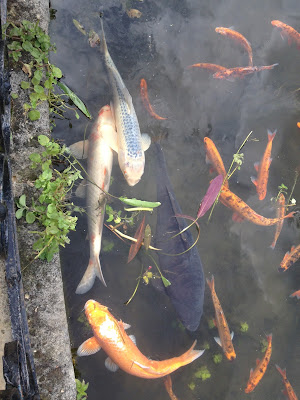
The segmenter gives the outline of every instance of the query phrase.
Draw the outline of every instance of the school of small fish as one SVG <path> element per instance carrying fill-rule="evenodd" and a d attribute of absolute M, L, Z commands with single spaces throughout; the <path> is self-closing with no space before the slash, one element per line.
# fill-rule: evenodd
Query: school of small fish
<path fill-rule="evenodd" d="M 102 32 L 101 49 L 113 95 L 111 104 L 101 108 L 88 140 L 76 143 L 69 148 L 75 157 L 88 159 L 87 178 L 77 190 L 78 194 L 86 192 L 87 200 L 88 232 L 90 244 L 90 255 L 87 269 L 76 290 L 77 295 L 85 293 L 93 286 L 96 276 L 106 286 L 100 262 L 101 243 L 106 201 L 105 191 L 108 193 L 113 160 L 113 150 L 117 153 L 120 168 L 128 184 L 133 187 L 141 180 L 145 165 L 145 152 L 151 144 L 150 136 L 141 133 L 131 97 L 108 51 L 101 17 L 101 28 Z M 200 257 L 195 247 L 188 250 L 193 242 L 188 230 L 184 235 L 180 232 L 188 227 L 180 220 L 181 210 L 168 179 L 164 157 L 160 146 L 156 142 L 157 162 L 157 196 L 162 205 L 159 210 L 156 237 L 156 246 L 160 248 L 167 242 L 166 252 L 158 255 L 162 270 L 172 286 L 162 288 L 170 298 L 183 325 L 190 331 L 195 331 L 199 325 L 203 309 L 204 289 L 205 281 Z M 184 354 L 166 360 L 155 361 L 146 357 L 138 348 L 133 335 L 128 336 L 125 330 L 131 328 L 128 324 L 116 319 L 105 306 L 94 300 L 88 300 L 84 307 L 86 316 L 93 332 L 93 336 L 82 343 L 77 350 L 78 356 L 86 356 L 94 354 L 102 348 L 108 356 L 104 365 L 111 371 L 115 372 L 119 368 L 131 375 L 147 379 L 164 378 L 165 387 L 171 399 L 178 399 L 173 392 L 170 374 L 179 368 L 192 362 L 201 356 L 205 350 L 195 350 L 196 340 Z M 288 206 L 282 192 L 276 200 L 277 209 L 275 218 L 267 218 L 257 213 L 239 197 L 229 189 L 228 176 L 221 155 L 210 137 L 204 137 L 204 144 L 207 163 L 211 164 L 211 170 L 224 178 L 219 197 L 220 202 L 234 212 L 233 221 L 248 221 L 261 226 L 277 226 L 271 246 L 274 250 L 285 219 L 294 217 L 294 212 L 285 213 Z M 248 66 L 231 68 L 209 63 L 199 63 L 188 66 L 188 69 L 198 68 L 207 70 L 213 73 L 213 78 L 233 81 L 263 70 L 272 70 L 277 64 L 265 66 L 253 66 L 253 52 L 249 41 L 240 33 L 230 28 L 218 27 L 214 31 L 236 43 L 248 53 Z M 210 290 L 215 313 L 214 323 L 220 336 L 215 338 L 229 361 L 234 361 L 238 356 L 235 351 L 233 343 L 234 333 L 230 331 L 222 306 L 215 289 L 215 277 L 206 280 Z M 253 164 L 258 176 L 250 178 L 255 186 L 259 200 L 263 201 L 266 197 L 273 141 L 277 133 L 267 130 L 268 142 L 259 162 Z M 256 368 L 251 370 L 248 382 L 244 384 L 244 393 L 251 393 L 266 373 L 272 352 L 272 333 L 266 335 L 267 343 L 265 354 L 261 360 L 256 360 Z M 296 30 L 280 21 L 275 20 L 270 23 L 280 30 L 283 37 L 287 37 L 289 46 L 294 43 L 300 48 L 300 35 Z M 160 121 L 168 119 L 157 114 L 149 101 L 147 82 L 143 77 L 140 82 L 140 92 L 142 103 L 151 116 Z M 300 244 L 287 252 L 280 264 L 279 271 L 287 271 L 300 257 Z M 282 377 L 288 399 L 298 399 L 286 375 L 286 371 L 275 365 Z M 175 242 L 165 240 L 166 231 L 178 234 Z M 290 296 L 300 299 L 300 289 Z M 179 253 L 177 258 L 166 257 L 175 252 Z"/>

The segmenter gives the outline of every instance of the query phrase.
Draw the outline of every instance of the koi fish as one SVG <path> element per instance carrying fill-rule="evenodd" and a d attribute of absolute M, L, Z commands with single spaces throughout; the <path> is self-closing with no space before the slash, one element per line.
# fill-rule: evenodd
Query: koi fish
<path fill-rule="evenodd" d="M 174 393 L 172 387 L 172 382 L 171 377 L 172 376 L 168 375 L 164 378 L 164 382 L 167 393 L 168 393 L 171 400 L 178 400 L 177 396 Z"/>
<path fill-rule="evenodd" d="M 96 353 L 102 348 L 108 356 L 105 362 L 105 366 L 114 373 L 119 368 L 128 373 L 141 378 L 152 379 L 163 377 L 173 372 L 179 368 L 190 363 L 202 355 L 205 350 L 193 350 L 197 342 L 196 339 L 190 349 L 180 356 L 161 361 L 150 360 L 140 352 L 135 343 L 135 338 L 126 334 L 125 330 L 131 326 L 117 320 L 108 310 L 108 308 L 93 300 L 88 300 L 85 305 L 85 313 L 89 323 L 92 328 L 94 336 L 82 343 L 79 347 L 77 352 L 78 356 L 87 356 Z"/>
<path fill-rule="evenodd" d="M 268 70 L 272 69 L 279 64 L 277 63 L 272 65 L 267 66 L 241 67 L 229 68 L 223 71 L 217 72 L 213 74 L 213 77 L 217 79 L 225 79 L 230 81 L 234 81 L 237 78 L 241 79 L 245 77 L 247 75 L 264 70 Z"/>
<path fill-rule="evenodd" d="M 249 66 L 252 67 L 253 65 L 253 56 L 251 44 L 249 42 L 242 34 L 236 31 L 229 28 L 221 27 L 216 27 L 215 30 L 218 33 L 224 36 L 228 36 L 229 37 L 238 43 L 247 51 L 249 59 Z"/>
<path fill-rule="evenodd" d="M 228 68 L 215 64 L 207 63 L 196 63 L 198 64 L 194 64 L 187 67 L 189 69 L 196 68 L 200 68 L 209 70 L 213 72 L 219 72 L 224 71 Z"/>
<path fill-rule="evenodd" d="M 272 143 L 277 131 L 276 129 L 273 133 L 268 129 L 268 143 L 261 161 L 254 164 L 254 167 L 258 174 L 257 178 L 251 176 L 251 182 L 255 185 L 259 200 L 263 200 L 265 198 L 267 191 L 267 186 L 269 174 L 269 168 L 272 161 L 271 155 L 272 147 Z"/>
<path fill-rule="evenodd" d="M 289 400 L 298 400 L 298 398 L 291 385 L 287 378 L 286 373 L 286 369 L 282 370 L 277 364 L 275 366 L 276 368 L 283 378 L 283 382 L 285 386 L 285 390 L 283 390 L 283 392 Z"/>
<path fill-rule="evenodd" d="M 161 117 L 157 114 L 156 114 L 151 105 L 148 97 L 147 84 L 145 79 L 141 79 L 140 86 L 140 92 L 143 104 L 150 114 L 152 116 L 156 119 L 161 120 L 165 120 L 168 118 Z"/>
<path fill-rule="evenodd" d="M 216 325 L 218 329 L 219 335 L 221 337 L 214 337 L 215 341 L 222 347 L 224 353 L 228 360 L 232 361 L 236 358 L 236 354 L 233 346 L 232 341 L 235 332 L 230 333 L 226 318 L 225 316 L 219 300 L 215 291 L 214 275 L 213 274 L 211 280 L 207 279 L 207 283 L 211 291 L 211 294 L 215 310 L 215 319 Z"/>
<path fill-rule="evenodd" d="M 297 127 L 300 128 L 300 122 L 297 122 Z"/>
<path fill-rule="evenodd" d="M 250 370 L 250 376 L 247 385 L 245 389 L 245 393 L 249 393 L 253 391 L 266 372 L 267 367 L 269 363 L 272 352 L 272 334 L 268 334 L 270 335 L 267 335 L 268 346 L 264 356 L 261 360 L 257 359 L 256 362 L 256 367 L 253 372 L 253 369 Z"/>
<path fill-rule="evenodd" d="M 78 188 L 76 192 L 77 196 L 82 197 L 87 197 L 88 232 L 90 249 L 90 255 L 88 267 L 76 290 L 76 294 L 82 294 L 91 289 L 97 276 L 106 287 L 106 283 L 102 273 L 99 257 L 101 248 L 102 232 L 105 213 L 106 198 L 105 194 L 101 189 L 108 191 L 109 187 L 112 167 L 113 155 L 112 149 L 108 146 L 103 136 L 115 135 L 115 125 L 110 106 L 107 105 L 101 108 L 88 140 L 84 141 L 78 142 L 70 146 L 70 150 L 73 155 L 78 158 L 87 158 L 88 164 L 87 168 L 88 180 L 84 180 Z"/>
<path fill-rule="evenodd" d="M 118 157 L 119 165 L 126 180 L 129 185 L 133 186 L 139 182 L 144 172 L 145 158 L 144 152 L 148 149 L 151 143 L 150 137 L 145 134 L 141 135 L 140 128 L 132 101 L 132 99 L 108 51 L 103 26 L 103 18 L 101 15 L 102 42 L 101 46 L 108 75 L 113 94 L 113 105 L 112 110 L 115 121 L 117 134 L 106 139 L 111 148 L 118 153 Z"/>
<path fill-rule="evenodd" d="M 170 281 L 171 285 L 165 287 L 161 284 L 159 287 L 160 280 L 156 279 L 153 283 L 157 289 L 164 291 L 169 297 L 183 325 L 190 331 L 195 331 L 199 325 L 203 311 L 205 283 L 203 269 L 200 257 L 196 245 L 187 251 L 195 243 L 189 229 L 179 234 L 187 225 L 184 219 L 176 216 L 183 213 L 177 201 L 168 176 L 164 154 L 159 143 L 154 143 L 157 157 L 157 171 L 156 175 L 157 195 L 157 200 L 162 204 L 157 210 L 157 224 L 155 236 L 155 247 L 162 249 L 158 254 L 159 265 L 164 277 Z M 177 234 L 172 240 L 170 237 Z M 171 254 L 179 254 L 174 256 Z"/>
<path fill-rule="evenodd" d="M 275 20 L 271 21 L 271 24 L 277 28 L 281 29 L 281 36 L 283 40 L 285 35 L 288 39 L 288 44 L 290 45 L 294 42 L 297 46 L 300 51 L 300 33 L 290 26 L 278 20 Z"/>
<path fill-rule="evenodd" d="M 300 243 L 297 247 L 293 246 L 291 247 L 291 251 L 286 253 L 283 259 L 280 264 L 280 266 L 278 270 L 280 272 L 284 272 L 300 258 Z"/>
<path fill-rule="evenodd" d="M 294 211 L 280 218 L 266 218 L 258 214 L 252 209 L 241 199 L 227 188 L 223 186 L 219 198 L 222 203 L 226 206 L 234 210 L 238 214 L 249 221 L 255 224 L 265 226 L 269 226 L 273 225 L 277 223 L 281 220 L 286 218 L 290 218 L 294 216 Z"/>
<path fill-rule="evenodd" d="M 277 209 L 277 218 L 283 218 L 285 214 L 285 197 L 283 193 L 281 193 L 277 201 L 278 208 Z M 284 221 L 284 219 L 281 219 L 276 225 L 276 229 L 274 239 L 271 245 L 269 246 L 273 249 L 274 249 L 277 242 L 279 236 L 281 232 Z"/>
<path fill-rule="evenodd" d="M 222 158 L 221 158 L 220 154 L 215 145 L 211 139 L 207 137 L 204 138 L 204 142 L 206 153 L 206 161 L 207 163 L 211 163 L 218 174 L 222 175 L 224 179 L 227 175 L 223 162 Z M 227 179 L 224 184 L 224 186 L 228 188 L 229 184 Z"/>
<path fill-rule="evenodd" d="M 289 297 L 294 298 L 292 297 L 297 297 L 297 299 L 300 299 L 300 290 L 296 291 L 289 296 Z"/>

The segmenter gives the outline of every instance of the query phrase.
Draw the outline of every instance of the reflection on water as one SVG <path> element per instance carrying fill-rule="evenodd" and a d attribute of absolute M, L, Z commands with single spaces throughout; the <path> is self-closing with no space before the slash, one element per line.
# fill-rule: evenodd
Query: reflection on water
<path fill-rule="evenodd" d="M 237 148 L 252 129 L 255 140 L 244 146 L 244 164 L 230 181 L 230 188 L 259 213 L 270 218 L 276 215 L 269 198 L 276 196 L 278 186 L 283 182 L 289 189 L 293 186 L 295 168 L 299 165 L 299 130 L 295 124 L 300 118 L 300 107 L 294 92 L 299 86 L 300 53 L 295 45 L 290 47 L 271 24 L 271 20 L 278 19 L 300 30 L 299 6 L 297 0 L 233 0 L 200 2 L 195 0 L 175 1 L 170 0 L 121 2 L 113 0 L 103 5 L 105 30 L 110 53 L 132 97 L 142 132 L 148 132 L 154 137 L 168 133 L 163 145 L 170 178 L 177 199 L 184 213 L 194 216 L 211 178 L 205 160 L 203 138 L 208 134 L 218 147 L 227 169 Z M 127 306 L 123 305 L 133 292 L 142 262 L 148 262 L 140 256 L 127 266 L 128 246 L 104 229 L 104 239 L 114 243 L 113 251 L 102 254 L 101 262 L 108 288 L 97 281 L 90 292 L 81 296 L 75 296 L 75 289 L 88 263 L 89 247 L 86 238 L 87 222 L 85 216 L 79 217 L 78 230 L 70 235 L 71 245 L 62 251 L 63 273 L 72 344 L 76 347 L 91 335 L 91 330 L 78 320 L 85 303 L 90 297 L 111 308 L 113 314 L 131 325 L 141 351 L 152 358 L 161 359 L 180 354 L 188 348 L 194 338 L 198 339 L 198 349 L 208 342 L 210 348 L 199 360 L 173 373 L 173 389 L 180 399 L 237 399 L 249 397 L 256 399 L 281 399 L 282 380 L 275 367 L 275 363 L 284 368 L 296 392 L 300 393 L 300 383 L 297 379 L 300 357 L 299 321 L 297 300 L 289 299 L 289 294 L 300 288 L 300 273 L 297 264 L 284 274 L 276 272 L 282 258 L 293 244 L 299 244 L 300 235 L 295 223 L 286 221 L 274 252 L 270 248 L 276 227 L 260 227 L 247 222 L 236 223 L 231 220 L 232 212 L 222 205 L 218 205 L 209 224 L 201 220 L 201 234 L 198 246 L 206 276 L 215 275 L 217 292 L 231 329 L 235 332 L 234 342 L 237 358 L 232 364 L 225 359 L 217 366 L 211 357 L 221 351 L 213 339 L 217 332 L 208 328 L 208 321 L 214 314 L 208 288 L 205 295 L 204 313 L 198 330 L 192 334 L 181 329 L 169 299 L 151 286 L 141 285 L 133 301 Z M 105 104 L 109 104 L 111 96 L 99 51 L 88 46 L 87 39 L 74 26 L 72 19 L 77 19 L 86 29 L 100 31 L 98 15 L 99 1 L 53 1 L 51 6 L 58 10 L 51 26 L 51 34 L 58 50 L 51 60 L 64 71 L 66 84 L 79 95 L 94 115 Z M 100 353 L 78 360 L 77 367 L 83 379 L 90 382 L 88 393 L 90 400 L 102 398 L 121 399 L 167 399 L 161 380 L 145 381 L 119 371 L 114 374 L 104 368 L 105 355 Z M 248 54 L 233 43 L 215 32 L 217 26 L 233 27 L 246 36 L 252 46 L 254 65 L 280 64 L 271 71 L 264 71 L 234 82 L 215 80 L 206 70 L 189 70 L 185 67 L 198 62 L 210 62 L 228 67 L 247 66 Z M 140 183 L 132 188 L 127 186 L 116 162 L 112 172 L 114 179 L 110 189 L 112 194 L 155 200 L 155 151 L 151 147 L 146 153 L 145 173 Z M 267 144 L 267 128 L 279 131 L 274 139 L 267 197 L 263 202 L 259 201 L 249 176 L 256 174 L 252 164 L 260 159 Z M 268 333 L 273 333 L 273 354 L 265 376 L 251 396 L 244 393 L 250 369 L 255 367 L 255 360 L 262 357 L 260 340 Z M 87 121 L 82 117 L 78 122 L 70 113 L 71 125 L 64 121 L 58 122 L 54 134 L 68 144 L 82 139 Z M 150 101 L 158 114 L 169 117 L 164 121 L 156 121 L 146 112 L 139 95 L 140 78 L 147 80 Z M 204 382 L 193 377 L 195 371 L 205 364 L 212 377 Z M 141 10 L 142 17 L 131 20 L 125 11 L 126 7 Z M 245 321 L 250 325 L 247 333 L 240 333 L 240 324 Z M 155 213 L 147 219 L 154 231 L 156 218 Z M 300 203 L 298 184 L 293 195 Z M 187 385 L 195 383 L 194 391 Z"/>

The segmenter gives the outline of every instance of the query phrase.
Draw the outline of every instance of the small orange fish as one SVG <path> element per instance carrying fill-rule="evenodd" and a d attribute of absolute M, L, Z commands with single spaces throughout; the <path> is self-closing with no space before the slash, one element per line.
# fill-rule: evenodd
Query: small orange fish
<path fill-rule="evenodd" d="M 257 359 L 256 362 L 256 367 L 253 372 L 253 369 L 250 370 L 250 376 L 247 385 L 245 389 L 245 393 L 249 393 L 253 391 L 257 385 L 264 375 L 266 371 L 268 364 L 269 363 L 272 351 L 272 334 L 268 334 L 270 335 L 267 335 L 268 346 L 264 356 L 261 360 Z"/>
<path fill-rule="evenodd" d="M 283 218 L 285 214 L 285 196 L 281 193 L 277 201 L 278 208 L 277 209 L 277 213 L 276 215 L 280 220 L 276 225 L 276 229 L 274 239 L 271 245 L 269 246 L 273 249 L 274 249 L 279 236 L 281 232 L 284 221 L 284 219 L 280 219 L 281 218 Z"/>
<path fill-rule="evenodd" d="M 218 174 L 222 175 L 224 179 L 227 175 L 221 156 L 214 143 L 210 138 L 206 137 L 204 138 L 204 142 L 206 153 L 206 162 L 212 164 L 214 169 Z M 228 180 L 226 180 L 224 184 L 224 186 L 228 188 Z"/>
<path fill-rule="evenodd" d="M 297 247 L 293 246 L 291 247 L 291 251 L 286 253 L 283 259 L 280 264 L 280 266 L 278 270 L 280 272 L 284 272 L 300 258 L 300 243 Z"/>
<path fill-rule="evenodd" d="M 277 63 L 272 65 L 266 66 L 257 66 L 241 67 L 229 68 L 223 71 L 217 72 L 213 74 L 213 77 L 217 79 L 225 79 L 230 81 L 234 81 L 237 78 L 241 79 L 245 77 L 247 75 L 264 70 L 268 70 L 272 69 L 279 64 Z"/>
<path fill-rule="evenodd" d="M 300 51 L 300 33 L 290 26 L 278 20 L 274 20 L 270 22 L 272 23 L 271 24 L 277 28 L 281 29 L 281 36 L 283 39 L 285 35 L 288 39 L 288 44 L 290 45 L 294 42 L 297 46 Z"/>
<path fill-rule="evenodd" d="M 292 297 L 297 297 L 297 299 L 300 299 L 300 290 L 296 291 L 289 296 L 289 297 L 294 298 Z"/>
<path fill-rule="evenodd" d="M 300 122 L 297 122 L 297 127 L 300 128 Z"/>
<path fill-rule="evenodd" d="M 94 336 L 82 343 L 77 352 L 78 356 L 87 356 L 95 353 L 102 348 L 108 356 L 105 362 L 105 366 L 110 370 L 114 372 L 120 367 L 121 369 L 129 374 L 148 379 L 154 379 L 166 376 L 181 367 L 190 363 L 202 355 L 205 350 L 194 350 L 197 341 L 195 341 L 189 350 L 180 356 L 162 361 L 158 361 L 150 360 L 140 352 L 135 343 L 135 338 L 126 334 L 125 329 L 129 328 L 129 325 L 117 320 L 108 310 L 108 308 L 93 300 L 88 300 L 85 305 L 85 313 L 89 323 L 92 328 Z"/>
<path fill-rule="evenodd" d="M 227 36 L 237 42 L 247 51 L 249 59 L 249 66 L 253 66 L 253 57 L 251 44 L 249 42 L 242 34 L 236 31 L 229 28 L 221 27 L 216 27 L 215 30 L 218 33 L 222 34 L 223 36 Z"/>
<path fill-rule="evenodd" d="M 215 337 L 216 342 L 222 347 L 224 353 L 228 360 L 232 361 L 236 358 L 236 354 L 232 343 L 232 339 L 234 335 L 233 331 L 231 334 L 228 326 L 227 321 L 222 308 L 219 300 L 215 291 L 214 276 L 212 276 L 211 280 L 207 279 L 207 283 L 211 291 L 211 294 L 215 310 L 215 319 L 219 334 L 220 337 Z"/>
<path fill-rule="evenodd" d="M 258 174 L 257 178 L 251 176 L 251 180 L 256 187 L 257 192 L 259 200 L 263 200 L 265 198 L 267 191 L 267 186 L 269 174 L 269 168 L 272 161 L 271 155 L 272 147 L 272 143 L 277 131 L 276 129 L 273 133 L 268 129 L 268 143 L 261 161 L 254 164 L 254 166 Z"/>
<path fill-rule="evenodd" d="M 219 198 L 222 203 L 226 206 L 234 210 L 235 212 L 254 224 L 265 226 L 270 226 L 278 223 L 281 219 L 290 218 L 294 216 L 294 211 L 288 214 L 281 218 L 266 218 L 258 214 L 252 209 L 241 199 L 227 188 L 223 186 Z"/>
<path fill-rule="evenodd" d="M 298 398 L 293 389 L 290 383 L 287 378 L 286 373 L 286 369 L 282 370 L 276 363 L 276 368 L 283 378 L 283 382 L 285 386 L 285 390 L 283 390 L 283 392 L 288 399 L 289 400 L 298 400 Z"/>
<path fill-rule="evenodd" d="M 161 120 L 166 120 L 167 118 L 162 117 L 157 114 L 156 114 L 151 105 L 148 96 L 147 85 L 146 80 L 142 78 L 140 84 L 140 92 L 143 104 L 150 114 L 152 116 L 156 119 Z"/>
<path fill-rule="evenodd" d="M 194 68 L 200 68 L 209 70 L 213 72 L 217 72 L 224 71 L 228 68 L 215 64 L 207 63 L 199 63 L 188 66 L 187 68 L 191 69 Z"/>

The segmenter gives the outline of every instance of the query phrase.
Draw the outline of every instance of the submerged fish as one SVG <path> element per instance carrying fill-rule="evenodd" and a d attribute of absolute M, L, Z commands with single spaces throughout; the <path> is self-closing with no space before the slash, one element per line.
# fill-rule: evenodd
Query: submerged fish
<path fill-rule="evenodd" d="M 110 106 L 107 105 L 101 108 L 88 140 L 76 143 L 70 146 L 71 153 L 78 158 L 85 158 L 87 155 L 88 166 L 87 168 L 88 180 L 81 183 L 77 191 L 77 195 L 84 197 L 84 189 L 86 189 L 87 202 L 88 232 L 90 248 L 90 257 L 88 266 L 85 273 L 76 290 L 76 294 L 83 294 L 92 288 L 96 275 L 106 287 L 106 284 L 102 272 L 99 258 L 101 247 L 101 243 L 106 201 L 105 193 L 101 189 L 107 192 L 109 188 L 113 157 L 112 149 L 108 146 L 104 136 L 115 135 L 115 125 Z"/>
<path fill-rule="evenodd" d="M 263 200 L 265 198 L 267 191 L 267 186 L 269 174 L 269 168 L 271 164 L 272 160 L 271 155 L 272 147 L 272 143 L 277 131 L 276 129 L 273 133 L 268 129 L 268 143 L 261 161 L 254 164 L 254 166 L 258 174 L 257 178 L 251 176 L 251 180 L 256 187 L 257 192 L 259 200 Z"/>
<path fill-rule="evenodd" d="M 250 376 L 247 385 L 245 389 L 245 393 L 249 393 L 253 391 L 266 372 L 267 367 L 269 363 L 272 352 L 272 334 L 268 334 L 270 335 L 267 335 L 268 346 L 266 351 L 262 360 L 257 359 L 256 362 L 256 367 L 253 372 L 253 369 L 250 370 Z"/>
<path fill-rule="evenodd" d="M 199 68 L 206 69 L 210 71 L 215 72 L 225 71 L 227 68 L 216 64 L 206 63 L 196 63 L 198 64 L 194 64 L 187 67 L 189 69 L 195 68 Z"/>
<path fill-rule="evenodd" d="M 210 138 L 206 137 L 204 139 L 204 143 L 206 151 L 206 161 L 207 163 L 211 163 L 218 174 L 222 175 L 224 179 L 227 175 L 224 165 L 223 161 L 214 143 Z M 227 179 L 224 184 L 226 188 L 227 187 L 229 186 L 228 181 Z"/>
<path fill-rule="evenodd" d="M 294 292 L 288 297 L 294 298 L 292 297 L 297 297 L 297 299 L 300 299 L 300 290 Z"/>
<path fill-rule="evenodd" d="M 162 249 L 165 254 L 158 252 L 159 265 L 163 274 L 172 284 L 165 288 L 166 292 L 175 308 L 180 320 L 188 330 L 194 331 L 198 328 L 203 311 L 204 292 L 205 288 L 204 275 L 202 266 L 199 254 L 195 246 L 190 250 L 183 254 L 173 256 L 168 254 L 177 254 L 186 251 L 194 242 L 191 232 L 187 230 L 183 233 L 171 239 L 171 237 L 187 227 L 185 220 L 174 215 L 183 214 L 176 199 L 167 173 L 164 155 L 160 145 L 156 143 L 154 144 L 157 154 L 157 200 L 162 204 L 157 210 L 157 225 L 155 239 L 155 247 Z"/>
<path fill-rule="evenodd" d="M 249 66 L 253 67 L 253 56 L 251 44 L 249 42 L 242 34 L 236 31 L 229 28 L 221 27 L 216 27 L 215 30 L 218 33 L 224 36 L 228 36 L 229 37 L 238 43 L 247 51 L 249 59 Z"/>
<path fill-rule="evenodd" d="M 226 206 L 230 208 L 247 220 L 255 224 L 265 226 L 269 226 L 273 225 L 286 218 L 290 218 L 294 216 L 294 211 L 280 218 L 266 218 L 258 214 L 252 209 L 241 199 L 227 188 L 223 186 L 219 198 L 222 203 Z"/>
<path fill-rule="evenodd" d="M 274 20 L 270 22 L 272 23 L 271 24 L 277 28 L 281 29 L 281 35 L 283 39 L 285 35 L 288 39 L 288 44 L 290 45 L 294 42 L 297 46 L 300 51 L 300 33 L 296 30 L 290 26 L 278 20 Z"/>
<path fill-rule="evenodd" d="M 114 137 L 108 138 L 108 143 L 112 149 L 118 152 L 118 157 L 119 165 L 126 180 L 129 185 L 133 186 L 139 182 L 144 172 L 145 158 L 144 151 L 147 150 L 151 143 L 150 137 L 145 134 L 141 135 L 139 125 L 131 97 L 112 59 L 108 51 L 103 26 L 103 18 L 101 15 L 102 41 L 102 50 L 113 94 L 113 112 L 117 133 Z"/>
<path fill-rule="evenodd" d="M 291 251 L 286 253 L 283 259 L 280 264 L 279 271 L 279 272 L 283 272 L 290 268 L 300 257 L 300 243 L 297 247 L 293 246 L 291 247 Z"/>
<path fill-rule="evenodd" d="M 228 360 L 232 361 L 236 358 L 236 354 L 232 342 L 232 340 L 234 333 L 230 333 L 226 318 L 225 316 L 219 300 L 215 291 L 214 276 L 212 276 L 211 280 L 207 279 L 207 283 L 211 291 L 211 294 L 215 310 L 215 322 L 219 333 L 219 337 L 215 337 L 216 342 L 221 346 L 225 355 Z"/>
<path fill-rule="evenodd" d="M 278 219 L 279 218 L 283 218 L 285 214 L 285 197 L 283 193 L 281 193 L 277 201 L 277 206 L 278 206 L 276 215 Z M 273 250 L 275 248 L 277 241 L 281 232 L 284 221 L 284 219 L 281 219 L 276 225 L 276 229 L 273 242 L 272 243 L 270 246 Z"/>
<path fill-rule="evenodd" d="M 152 106 L 151 106 L 148 95 L 147 84 L 146 80 L 143 77 L 140 82 L 140 92 L 143 103 L 146 109 L 147 109 L 151 116 L 152 116 L 156 119 L 161 120 L 166 120 L 167 118 L 162 117 L 155 113 Z"/>
<path fill-rule="evenodd" d="M 257 66 L 241 67 L 229 68 L 223 71 L 217 72 L 213 74 L 213 77 L 217 79 L 225 79 L 230 81 L 234 81 L 237 78 L 241 79 L 245 77 L 245 76 L 253 73 L 256 72 L 273 69 L 274 67 L 278 65 L 278 63 L 275 64 L 267 66 Z"/>
<path fill-rule="evenodd" d="M 102 348 L 108 356 L 105 362 L 105 366 L 110 370 L 114 372 L 119 368 L 128 373 L 135 376 L 148 379 L 154 379 L 166 376 L 181 367 L 190 363 L 202 355 L 205 350 L 194 350 L 197 341 L 195 341 L 189 350 L 180 356 L 161 361 L 150 360 L 140 352 L 135 343 L 135 338 L 126 334 L 125 330 L 131 326 L 117 320 L 108 310 L 108 308 L 93 300 L 88 300 L 85 305 L 85 313 L 89 323 L 92 328 L 94 336 L 81 344 L 76 353 L 80 356 L 87 356 L 95 353 Z"/>
<path fill-rule="evenodd" d="M 283 382 L 285 386 L 285 390 L 283 390 L 283 392 L 287 398 L 289 400 L 298 400 L 298 398 L 291 385 L 287 378 L 286 373 L 286 369 L 282 370 L 277 364 L 275 366 L 278 371 L 281 375 L 283 379 Z"/>

